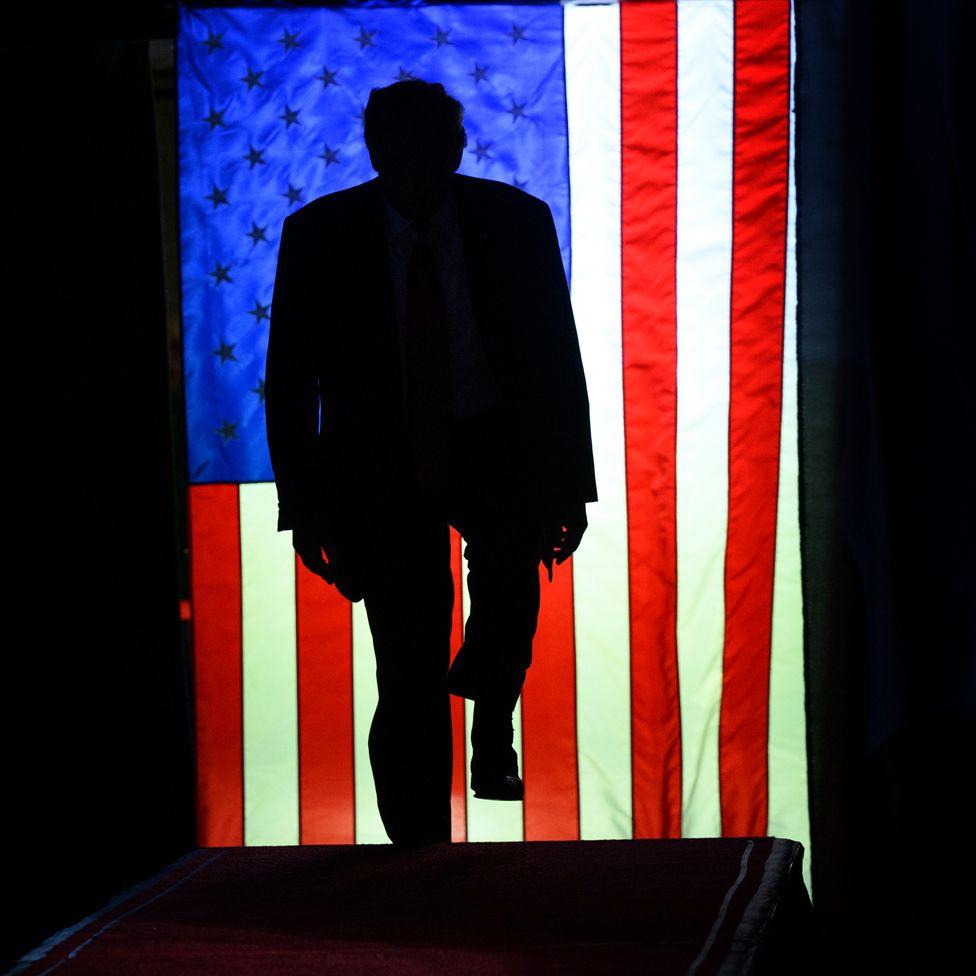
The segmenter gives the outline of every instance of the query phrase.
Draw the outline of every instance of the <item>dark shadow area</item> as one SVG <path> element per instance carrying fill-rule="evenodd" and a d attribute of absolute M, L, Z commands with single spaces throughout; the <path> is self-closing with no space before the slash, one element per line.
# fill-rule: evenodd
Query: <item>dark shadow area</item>
<path fill-rule="evenodd" d="M 1 53 L 7 211 L 5 273 L 7 404 L 8 529 L 6 560 L 10 591 L 5 721 L 8 904 L 0 962 L 5 969 L 16 957 L 169 863 L 194 845 L 189 671 L 181 640 L 179 602 L 185 573 L 177 530 L 178 495 L 172 480 L 179 456 L 171 431 L 159 187 L 147 39 L 173 29 L 155 16 L 155 5 L 107 4 L 68 21 L 56 11 L 11 12 Z"/>
<path fill-rule="evenodd" d="M 856 957 L 856 972 L 946 971 L 953 943 L 962 943 L 964 897 L 951 893 L 970 871 L 967 804 L 974 735 L 976 636 L 972 454 L 974 415 L 976 208 L 970 174 L 976 169 L 973 129 L 973 85 L 968 42 L 976 25 L 976 8 L 967 2 L 801 2 L 797 6 L 797 136 L 801 491 L 814 909 L 828 959 Z"/>

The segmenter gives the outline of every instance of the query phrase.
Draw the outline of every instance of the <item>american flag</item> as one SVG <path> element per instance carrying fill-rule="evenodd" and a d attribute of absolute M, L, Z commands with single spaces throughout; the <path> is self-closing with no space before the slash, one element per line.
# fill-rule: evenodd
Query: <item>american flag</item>
<path fill-rule="evenodd" d="M 517 185 L 550 203 L 559 234 L 588 383 L 599 501 L 588 506 L 589 526 L 575 555 L 545 578 L 533 659 L 515 715 L 515 743 L 526 788 L 521 804 L 475 800 L 467 783 L 472 702 L 452 697 L 455 731 L 454 840 L 463 841 L 780 835 L 808 843 L 798 499 L 792 8 L 789 0 L 650 0 L 623 3 L 387 4 L 321 7 L 181 7 L 177 45 L 184 354 L 200 845 L 385 843 L 366 748 L 376 700 L 375 661 L 363 603 L 349 603 L 296 560 L 289 532 L 276 532 L 276 496 L 265 437 L 262 377 L 279 234 L 285 216 L 317 197 L 373 178 L 361 131 L 368 91 L 408 76 L 440 82 L 464 104 L 468 145 L 459 172 Z M 467 609 L 466 566 L 452 528 L 455 605 L 453 649 L 459 648 Z"/>

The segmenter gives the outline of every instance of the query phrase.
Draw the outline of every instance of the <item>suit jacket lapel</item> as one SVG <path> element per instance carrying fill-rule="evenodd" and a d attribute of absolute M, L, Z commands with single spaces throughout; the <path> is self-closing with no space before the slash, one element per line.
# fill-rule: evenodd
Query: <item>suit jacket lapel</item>
<path fill-rule="evenodd" d="M 499 329 L 501 323 L 498 303 L 506 283 L 503 261 L 503 243 L 492 240 L 490 219 L 485 214 L 479 187 L 474 179 L 460 174 L 454 174 L 464 263 L 468 282 L 472 316 L 481 341 L 481 345 L 493 368 L 497 379 L 505 386 L 508 376 L 507 358 L 511 350 L 504 348 L 505 340 Z"/>
<path fill-rule="evenodd" d="M 365 183 L 366 212 L 355 215 L 354 219 L 361 219 L 361 225 L 354 236 L 356 243 L 354 255 L 355 267 L 359 272 L 358 319 L 365 331 L 362 348 L 368 352 L 381 377 L 383 388 L 388 390 L 398 401 L 400 396 L 400 357 L 394 294 L 387 237 L 387 220 L 379 177 Z"/>
<path fill-rule="evenodd" d="M 454 173 L 452 180 L 455 190 L 464 263 L 467 275 L 470 294 L 472 311 L 479 331 L 483 332 L 483 324 L 479 316 L 482 304 L 483 257 L 486 226 L 479 211 L 476 200 L 470 190 L 470 184 L 464 177 Z"/>
<path fill-rule="evenodd" d="M 360 247 L 354 257 L 357 263 L 365 272 L 362 299 L 365 305 L 373 308 L 381 319 L 391 318 L 395 324 L 394 296 L 387 239 L 387 220 L 379 178 L 377 177 L 365 184 L 368 205 L 360 229 Z"/>

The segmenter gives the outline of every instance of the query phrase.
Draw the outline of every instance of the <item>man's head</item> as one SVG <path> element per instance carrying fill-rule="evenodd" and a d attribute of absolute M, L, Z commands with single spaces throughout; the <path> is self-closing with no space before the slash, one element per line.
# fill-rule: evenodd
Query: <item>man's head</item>
<path fill-rule="evenodd" d="M 442 84 L 409 78 L 381 88 L 372 88 L 365 110 L 364 136 L 371 162 L 392 202 L 407 218 L 433 212 L 441 201 L 450 175 L 459 167 L 467 138 L 463 123 L 463 105 L 446 92 Z"/>

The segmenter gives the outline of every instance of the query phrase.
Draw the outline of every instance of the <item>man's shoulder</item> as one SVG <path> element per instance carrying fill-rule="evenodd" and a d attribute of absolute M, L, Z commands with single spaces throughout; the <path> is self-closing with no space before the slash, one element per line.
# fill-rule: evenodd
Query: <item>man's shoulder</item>
<path fill-rule="evenodd" d="M 320 195 L 293 211 L 285 219 L 293 226 L 303 226 L 324 218 L 330 219 L 350 208 L 355 208 L 364 204 L 370 190 L 374 188 L 375 179 Z"/>
<path fill-rule="evenodd" d="M 522 214 L 534 214 L 542 217 L 548 208 L 547 202 L 516 185 L 484 177 L 479 177 L 457 172 L 451 176 L 454 187 L 459 194 L 490 211 L 507 210 Z M 344 213 L 353 212 L 370 204 L 373 196 L 379 189 L 376 177 L 370 180 L 321 195 L 294 211 L 286 218 L 292 226 L 314 223 L 322 219 L 331 220 Z"/>
<path fill-rule="evenodd" d="M 505 207 L 526 212 L 543 212 L 548 206 L 544 200 L 515 185 L 488 178 L 459 173 L 454 173 L 454 180 L 459 192 L 468 194 L 472 198 L 487 205 Z"/>

